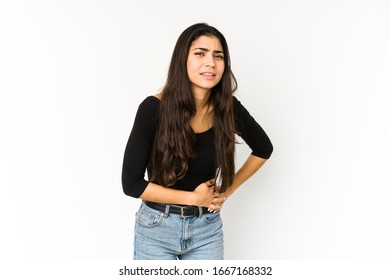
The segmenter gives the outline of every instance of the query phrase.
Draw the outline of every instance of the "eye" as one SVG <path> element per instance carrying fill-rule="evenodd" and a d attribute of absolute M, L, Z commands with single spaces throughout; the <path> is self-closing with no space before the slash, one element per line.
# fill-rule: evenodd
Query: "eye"
<path fill-rule="evenodd" d="M 219 54 L 214 56 L 216 57 L 215 58 L 219 60 L 223 60 L 224 58 L 224 56 Z"/>
<path fill-rule="evenodd" d="M 195 52 L 194 54 L 197 56 L 204 56 L 205 55 L 204 52 Z"/>

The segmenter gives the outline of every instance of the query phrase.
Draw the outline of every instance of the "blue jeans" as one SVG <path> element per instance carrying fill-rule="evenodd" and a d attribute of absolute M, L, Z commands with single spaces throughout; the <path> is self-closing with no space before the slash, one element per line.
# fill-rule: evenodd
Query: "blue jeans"
<path fill-rule="evenodd" d="M 178 215 L 168 213 L 168 207 L 164 213 L 150 208 L 143 201 L 136 216 L 134 239 L 134 260 L 174 260 L 178 259 L 183 260 L 219 260 L 223 259 L 223 238 L 222 221 L 219 213 L 203 213 L 199 216 L 185 217 Z"/>

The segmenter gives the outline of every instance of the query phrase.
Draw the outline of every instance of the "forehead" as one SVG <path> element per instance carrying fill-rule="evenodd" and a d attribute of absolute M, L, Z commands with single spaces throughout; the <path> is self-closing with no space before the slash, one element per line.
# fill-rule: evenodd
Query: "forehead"
<path fill-rule="evenodd" d="M 223 49 L 219 39 L 215 36 L 211 35 L 203 35 L 199 37 L 191 43 L 190 50 L 192 50 L 198 48 L 205 48 L 212 51 L 217 50 L 223 51 Z"/>

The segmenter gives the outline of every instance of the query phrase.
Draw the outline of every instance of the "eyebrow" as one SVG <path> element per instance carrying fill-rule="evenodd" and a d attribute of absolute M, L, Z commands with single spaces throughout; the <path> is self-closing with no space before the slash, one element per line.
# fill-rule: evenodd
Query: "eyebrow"
<path fill-rule="evenodd" d="M 210 50 L 206 48 L 204 48 L 201 47 L 193 49 L 193 51 L 198 50 L 203 50 L 201 51 L 209 52 Z M 223 53 L 223 51 L 221 50 L 214 50 L 214 53 Z"/>

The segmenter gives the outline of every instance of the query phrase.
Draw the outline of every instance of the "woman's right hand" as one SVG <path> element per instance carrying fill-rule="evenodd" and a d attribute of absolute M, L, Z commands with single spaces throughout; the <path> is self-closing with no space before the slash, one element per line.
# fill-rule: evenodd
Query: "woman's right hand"
<path fill-rule="evenodd" d="M 215 192 L 214 188 L 215 184 L 215 180 L 210 180 L 200 184 L 193 192 L 195 195 L 196 199 L 195 204 L 196 206 L 205 207 L 209 207 L 209 206 L 214 199 L 219 197 L 221 195 L 217 192 Z"/>

